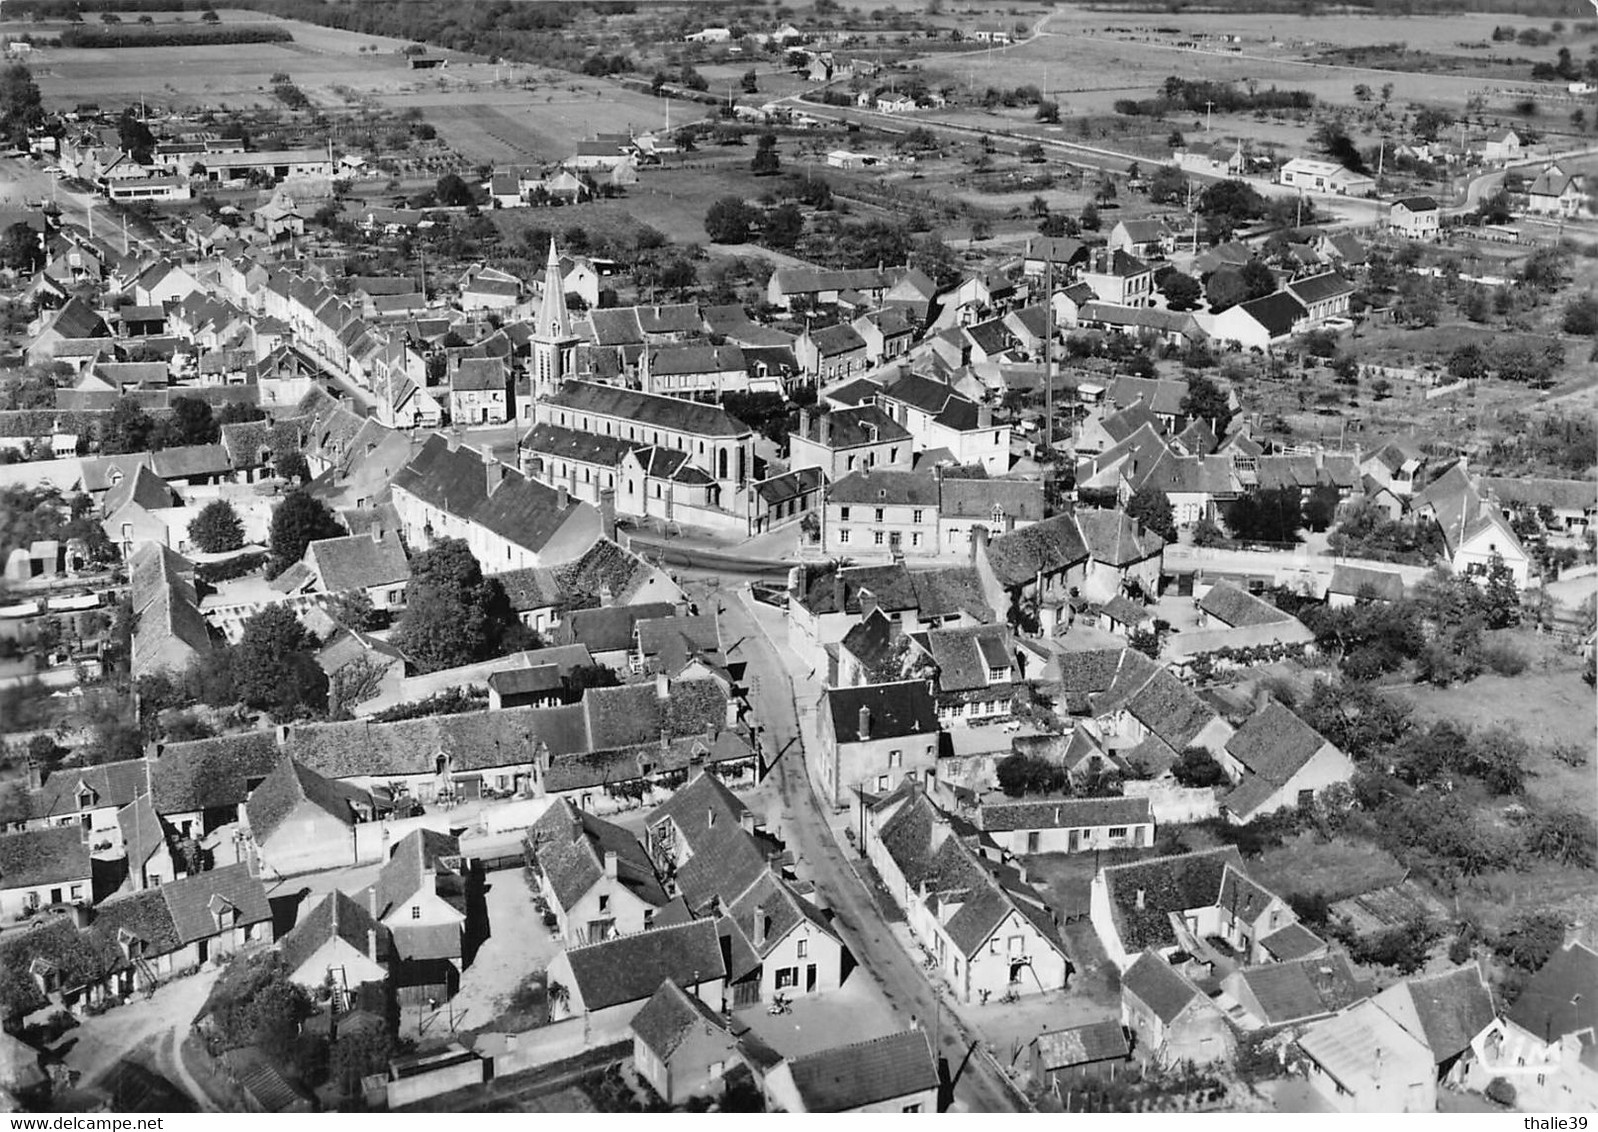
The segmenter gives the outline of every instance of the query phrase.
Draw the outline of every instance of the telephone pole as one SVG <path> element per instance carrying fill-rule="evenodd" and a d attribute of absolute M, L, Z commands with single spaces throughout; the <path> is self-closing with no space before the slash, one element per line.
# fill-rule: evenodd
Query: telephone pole
<path fill-rule="evenodd" d="M 1045 400 L 1045 414 L 1044 437 L 1045 449 L 1051 461 L 1054 455 L 1053 434 L 1054 427 L 1052 344 L 1054 325 L 1052 300 L 1053 290 L 1052 284 L 1053 274 L 1052 241 L 1046 255 L 1044 294 L 1045 304 L 1045 334 L 1043 344 L 1043 373 Z"/>
<path fill-rule="evenodd" d="M 1212 129 L 1213 106 L 1214 104 L 1213 100 L 1206 101 L 1206 134 L 1210 133 Z"/>

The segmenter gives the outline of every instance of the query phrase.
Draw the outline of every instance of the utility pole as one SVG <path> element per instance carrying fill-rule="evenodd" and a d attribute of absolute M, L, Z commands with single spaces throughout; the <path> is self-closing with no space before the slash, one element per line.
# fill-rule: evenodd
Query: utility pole
<path fill-rule="evenodd" d="M 1210 133 L 1212 129 L 1213 104 L 1213 99 L 1206 102 L 1206 134 Z"/>
<path fill-rule="evenodd" d="M 1043 372 L 1045 400 L 1045 415 L 1044 438 L 1046 452 L 1051 459 L 1054 455 L 1053 436 L 1054 426 L 1052 340 L 1054 332 L 1053 299 L 1053 263 L 1051 242 L 1045 258 L 1044 296 L 1045 302 L 1045 333 L 1043 345 Z"/>

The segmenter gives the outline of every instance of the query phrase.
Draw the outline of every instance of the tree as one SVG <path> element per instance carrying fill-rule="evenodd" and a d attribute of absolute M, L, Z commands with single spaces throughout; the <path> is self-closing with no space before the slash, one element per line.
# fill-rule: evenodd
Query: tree
<path fill-rule="evenodd" d="M 1159 535 L 1168 542 L 1176 540 L 1174 512 L 1169 499 L 1163 491 L 1153 487 L 1145 487 L 1132 495 L 1126 506 L 1126 514 L 1139 522 L 1148 530 Z"/>
<path fill-rule="evenodd" d="M 1564 807 L 1539 816 L 1528 839 L 1528 849 L 1539 857 L 1570 867 L 1579 868 L 1592 868 L 1598 856 L 1598 830 L 1591 815 L 1574 808 Z"/>
<path fill-rule="evenodd" d="M 1487 629 L 1501 629 L 1517 625 L 1521 618 L 1521 604 L 1513 573 L 1505 563 L 1500 555 L 1495 552 L 1490 558 L 1486 583 L 1482 591 L 1482 610 Z"/>
<path fill-rule="evenodd" d="M 1500 933 L 1494 942 L 1494 951 L 1501 958 L 1520 970 L 1530 973 L 1541 969 L 1552 955 L 1563 946 L 1565 931 L 1564 917 L 1546 910 L 1521 913 Z"/>
<path fill-rule="evenodd" d="M 414 660 L 423 673 L 488 659 L 495 655 L 505 632 L 517 623 L 498 579 L 486 578 L 464 540 L 442 539 L 412 561 L 412 575 L 407 588 L 407 607 L 392 636 L 393 643 Z"/>
<path fill-rule="evenodd" d="M 246 619 L 235 659 L 235 681 L 240 698 L 249 707 L 266 712 L 278 722 L 326 712 L 328 697 L 328 679 L 313 655 L 318 643 L 287 606 L 271 605 Z"/>
<path fill-rule="evenodd" d="M 1203 288 L 1196 278 L 1178 270 L 1172 270 L 1166 273 L 1160 284 L 1161 293 L 1166 297 L 1169 308 L 1178 311 L 1192 310 L 1198 306 L 1203 297 Z"/>
<path fill-rule="evenodd" d="M 573 667 L 561 679 L 563 701 L 567 703 L 578 703 L 588 688 L 601 688 L 618 686 L 621 682 L 616 672 L 607 665 L 595 663 Z"/>
<path fill-rule="evenodd" d="M 1235 538 L 1244 541 L 1290 543 L 1299 541 L 1297 532 L 1303 524 L 1301 495 L 1296 487 L 1254 490 L 1225 505 L 1224 512 L 1227 525 Z"/>
<path fill-rule="evenodd" d="M 8 226 L 0 238 L 0 265 L 22 274 L 30 275 L 45 263 L 45 256 L 38 233 L 27 223 L 19 221 Z"/>
<path fill-rule="evenodd" d="M 267 566 L 268 574 L 274 577 L 302 558 L 309 543 L 318 539 L 338 537 L 346 533 L 327 506 L 302 489 L 297 488 L 288 493 L 273 513 L 269 529 L 270 558 Z"/>
<path fill-rule="evenodd" d="M 1035 117 L 1038 121 L 1050 124 L 1057 124 L 1060 120 L 1060 107 L 1057 101 L 1045 100 L 1038 104 Z"/>
<path fill-rule="evenodd" d="M 140 118 L 135 108 L 129 107 L 123 111 L 117 120 L 118 135 L 121 146 L 139 164 L 148 164 L 151 158 L 155 144 L 154 135 Z"/>
<path fill-rule="evenodd" d="M 29 68 L 18 62 L 0 68 L 0 126 L 9 141 L 17 145 L 25 145 L 28 131 L 42 122 L 43 116 L 40 92 Z"/>
<path fill-rule="evenodd" d="M 239 549 L 243 544 L 243 529 L 237 512 L 227 500 L 215 499 L 206 505 L 188 526 L 189 538 L 200 551 L 211 554 L 222 553 Z"/>
<path fill-rule="evenodd" d="M 995 769 L 998 785 L 1007 796 L 1018 797 L 1028 794 L 1044 794 L 1057 792 L 1066 786 L 1067 776 L 1063 768 L 1040 757 L 1019 753 L 1014 753 L 1002 759 Z"/>
<path fill-rule="evenodd" d="M 1240 278 L 1247 292 L 1248 299 L 1260 298 L 1275 293 L 1278 285 L 1275 275 L 1265 263 L 1258 259 L 1251 259 L 1248 263 L 1244 264 L 1240 272 Z"/>
<path fill-rule="evenodd" d="M 1216 381 L 1202 374 L 1195 373 L 1188 377 L 1187 390 L 1180 403 L 1181 412 L 1186 416 L 1199 419 L 1210 423 L 1218 436 L 1224 435 L 1232 413 L 1227 394 Z"/>
<path fill-rule="evenodd" d="M 738 197 L 728 196 L 719 199 L 712 204 L 707 212 L 704 223 L 707 234 L 712 242 L 729 244 L 747 242 L 754 217 L 753 210 Z"/>
<path fill-rule="evenodd" d="M 367 591 L 358 589 L 334 595 L 327 604 L 327 612 L 337 623 L 347 628 L 360 631 L 368 631 L 384 627 L 388 621 L 387 614 L 375 608 Z"/>
<path fill-rule="evenodd" d="M 1080 216 L 1080 223 L 1083 230 L 1090 231 L 1098 231 L 1101 224 L 1100 214 L 1096 203 L 1090 201 L 1084 208 Z"/>
<path fill-rule="evenodd" d="M 1588 336 L 1598 334 L 1598 297 L 1589 292 L 1569 301 L 1565 306 L 1562 317 L 1562 325 L 1565 332 L 1569 334 Z"/>
<path fill-rule="evenodd" d="M 199 398 L 180 396 L 171 401 L 172 416 L 166 424 L 165 432 L 170 444 L 183 446 L 211 444 L 216 442 L 219 436 L 219 429 L 209 404 Z"/>
<path fill-rule="evenodd" d="M 1213 520 L 1206 516 L 1198 521 L 1194 526 L 1192 531 L 1193 545 L 1200 547 L 1205 547 L 1217 545 L 1224 540 L 1224 534 L 1219 526 Z"/>
<path fill-rule="evenodd" d="M 757 141 L 757 150 L 751 161 L 751 171 L 758 176 L 768 176 L 777 173 L 780 168 L 780 159 L 777 149 L 777 136 L 769 131 L 760 135 Z"/>
<path fill-rule="evenodd" d="M 1188 189 L 1187 179 L 1177 166 L 1165 165 L 1156 169 L 1149 182 L 1148 193 L 1151 202 L 1160 204 L 1185 203 Z"/>
<path fill-rule="evenodd" d="M 1367 169 L 1362 155 L 1340 120 L 1332 119 L 1322 123 L 1313 136 L 1314 141 L 1328 158 L 1357 173 L 1366 173 Z"/>
<path fill-rule="evenodd" d="M 1524 261 L 1517 275 L 1518 281 L 1546 292 L 1555 292 L 1564 285 L 1567 254 L 1560 246 L 1548 245 L 1535 249 Z"/>
<path fill-rule="evenodd" d="M 1207 751 L 1202 748 L 1191 746 L 1183 750 L 1179 759 L 1172 767 L 1172 773 L 1179 784 L 1188 787 L 1207 788 L 1217 786 L 1226 781 L 1225 772 L 1216 759 Z"/>
<path fill-rule="evenodd" d="M 1208 219 L 1223 219 L 1229 227 L 1235 227 L 1264 215 L 1265 201 L 1256 189 L 1244 182 L 1235 180 L 1212 183 L 1199 197 L 1198 206 L 1200 213 Z"/>
<path fill-rule="evenodd" d="M 458 174 L 449 171 L 437 179 L 434 194 L 440 206 L 453 207 L 465 206 L 474 203 L 475 197 L 471 188 Z"/>
<path fill-rule="evenodd" d="M 202 12 L 200 19 L 205 24 L 215 25 L 220 23 L 220 17 L 216 10 L 209 8 Z"/>
<path fill-rule="evenodd" d="M 102 451 L 108 454 L 123 454 L 149 450 L 151 437 L 155 429 L 155 422 L 132 398 L 124 396 L 117 401 L 102 434 Z"/>
<path fill-rule="evenodd" d="M 791 202 L 786 202 L 767 212 L 764 224 L 764 243 L 777 250 L 786 250 L 795 247 L 804 232 L 804 215 L 797 205 Z"/>
<path fill-rule="evenodd" d="M 1238 270 L 1226 266 L 1217 270 L 1211 274 L 1205 285 L 1206 297 L 1212 312 L 1218 313 L 1247 300 L 1251 296 Z"/>
<path fill-rule="evenodd" d="M 758 77 L 755 70 L 751 68 L 744 73 L 741 79 L 741 86 L 743 93 L 748 93 L 752 94 L 758 92 Z"/>

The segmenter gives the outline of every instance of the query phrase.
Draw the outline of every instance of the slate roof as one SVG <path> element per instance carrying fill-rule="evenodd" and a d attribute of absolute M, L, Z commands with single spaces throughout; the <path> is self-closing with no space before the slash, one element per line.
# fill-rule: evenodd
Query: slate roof
<path fill-rule="evenodd" d="M 379 586 L 398 586 L 408 582 L 411 572 L 403 544 L 397 531 L 385 531 L 374 538 L 370 533 L 316 540 L 309 543 L 306 553 L 307 562 L 313 564 L 320 577 L 323 592 L 339 593 Z"/>
<path fill-rule="evenodd" d="M 109 519 L 127 506 L 134 505 L 150 510 L 174 506 L 178 500 L 176 494 L 154 470 L 141 463 L 120 481 L 109 489 L 102 503 L 103 512 Z"/>
<path fill-rule="evenodd" d="M 568 948 L 565 953 L 575 984 L 572 990 L 587 1012 L 649 999 L 668 978 L 688 987 L 725 978 L 726 969 L 714 920 L 699 919 L 680 926 L 658 928 L 585 946 Z"/>
<path fill-rule="evenodd" d="M 1122 511 L 1089 508 L 1076 511 L 1075 518 L 1084 544 L 1090 557 L 1096 561 L 1118 567 L 1129 566 L 1161 552 L 1166 544 L 1158 534 L 1144 529 L 1140 523 Z"/>
<path fill-rule="evenodd" d="M 470 512 L 471 521 L 516 545 L 536 552 L 542 550 L 570 523 L 581 516 L 593 520 L 594 534 L 598 534 L 598 515 L 594 509 L 568 495 L 563 508 L 558 489 L 508 470 L 498 487 Z"/>
<path fill-rule="evenodd" d="M 685 846 L 690 856 L 676 868 L 674 881 L 691 910 L 702 909 L 718 898 L 725 907 L 751 887 L 767 869 L 766 855 L 741 824 L 748 809 L 715 775 L 702 771 L 649 814 L 645 827 L 654 831 L 667 821 L 675 828 L 679 846 Z"/>
<path fill-rule="evenodd" d="M 555 408 L 617 418 L 640 424 L 657 424 L 661 427 L 695 435 L 726 437 L 744 436 L 752 430 L 720 408 L 679 398 L 642 393 L 636 391 L 585 382 L 569 382 L 547 402 Z"/>
<path fill-rule="evenodd" d="M 163 747 L 152 771 L 153 794 L 156 811 L 164 816 L 244 804 L 252 784 L 264 780 L 278 764 L 279 752 L 273 735 L 264 731 L 168 744 Z"/>
<path fill-rule="evenodd" d="M 727 929 L 736 931 L 753 956 L 763 960 L 799 925 L 806 924 L 824 935 L 836 939 L 836 935 L 816 907 L 801 896 L 769 866 L 727 907 L 722 923 Z M 735 980 L 748 972 L 729 969 L 729 976 Z"/>
<path fill-rule="evenodd" d="M 990 538 L 987 550 L 988 561 L 1000 583 L 1008 587 L 1022 586 L 1035 580 L 1037 575 L 1054 573 L 1087 559 L 1088 553 L 1075 517 L 1069 514 L 1056 516 L 1024 528 Z"/>
<path fill-rule="evenodd" d="M 617 437 L 570 429 L 547 423 L 539 423 L 522 439 L 521 448 L 527 451 L 571 461 L 595 464 L 608 468 L 619 464 L 626 453 L 645 446 Z"/>
<path fill-rule="evenodd" d="M 92 874 L 89 851 L 85 839 L 85 832 L 77 823 L 48 827 L 0 836 L 0 891 L 88 881 Z"/>
<path fill-rule="evenodd" d="M 1047 1072 L 1109 1060 L 1126 1060 L 1130 1054 L 1130 1044 L 1120 1022 L 1114 1019 L 1088 1023 L 1074 1027 L 1042 1033 L 1034 1041 L 1042 1068 Z"/>
<path fill-rule="evenodd" d="M 1420 195 L 1401 198 L 1392 202 L 1393 208 L 1402 205 L 1411 212 L 1434 211 L 1438 209 L 1438 204 L 1432 197 Z"/>
<path fill-rule="evenodd" d="M 754 490 L 768 506 L 774 507 L 789 500 L 809 494 L 821 487 L 824 476 L 821 468 L 806 468 L 770 478 L 752 485 Z"/>
<path fill-rule="evenodd" d="M 665 601 L 635 605 L 619 605 L 574 611 L 567 615 L 563 631 L 573 641 L 587 646 L 591 653 L 625 650 L 631 647 L 637 623 L 642 620 L 674 616 L 677 607 Z"/>
<path fill-rule="evenodd" d="M 1041 829 L 1070 829 L 1151 824 L 1154 820 L 1148 797 L 1107 797 L 1090 798 L 1034 799 L 985 803 L 979 807 L 977 822 L 981 829 L 992 832 Z"/>
<path fill-rule="evenodd" d="M 325 944 L 335 938 L 341 939 L 354 949 L 375 960 L 384 952 L 385 931 L 372 916 L 367 906 L 340 890 L 335 890 L 302 916 L 286 936 L 277 943 L 287 972 L 295 973 Z M 378 954 L 372 954 L 372 944 L 377 943 Z M 374 931 L 378 934 L 375 942 L 371 935 Z"/>
<path fill-rule="evenodd" d="M 431 873 L 436 878 L 437 863 L 441 858 L 459 856 L 460 848 L 458 838 L 424 828 L 413 830 L 394 845 L 389 858 L 380 871 L 374 887 L 376 915 L 378 919 L 386 918 L 394 909 L 405 903 L 423 888 Z"/>
<path fill-rule="evenodd" d="M 1231 582 L 1221 581 L 1210 588 L 1199 603 L 1199 609 L 1229 627 L 1244 627 L 1277 623 L 1292 620 L 1291 616 L 1265 600 L 1248 593 Z"/>
<path fill-rule="evenodd" d="M 819 1051 L 786 1061 L 796 1089 L 802 1099 L 805 1111 L 814 1113 L 841 1112 L 938 1088 L 940 1081 L 929 1038 L 922 1029 L 913 1030 Z"/>
<path fill-rule="evenodd" d="M 296 813 L 302 804 L 309 804 L 327 813 L 348 827 L 356 823 L 355 807 L 364 803 L 366 810 L 371 808 L 370 794 L 351 785 L 328 779 L 285 756 L 273 771 L 251 794 L 246 804 L 250 827 L 258 845 L 266 842 Z"/>
<path fill-rule="evenodd" d="M 874 468 L 851 473 L 833 484 L 828 493 L 830 503 L 870 506 L 912 506 L 937 508 L 939 499 L 939 483 L 932 473 Z"/>
<path fill-rule="evenodd" d="M 1304 1021 L 1334 1013 L 1351 1005 L 1368 992 L 1340 952 L 1324 956 L 1239 969 L 1238 975 L 1258 1002 L 1263 1015 L 1260 1020 L 1268 1027 Z"/>
<path fill-rule="evenodd" d="M 1288 291 L 1279 291 L 1239 304 L 1239 307 L 1266 330 L 1272 340 L 1290 335 L 1299 322 L 1308 316 L 1307 308 Z"/>
<path fill-rule="evenodd" d="M 1598 952 L 1579 941 L 1558 951 L 1529 979 L 1518 998 L 1505 1014 L 1506 1019 L 1543 1042 L 1556 1042 L 1568 1035 L 1598 1031 L 1598 994 L 1592 989 L 1598 986 Z"/>
<path fill-rule="evenodd" d="M 826 414 L 817 414 L 808 418 L 809 428 L 803 434 L 804 438 L 819 444 L 824 419 L 829 430 L 827 445 L 830 451 L 870 444 L 908 441 L 912 436 L 904 427 L 875 405 L 862 405 L 853 408 L 835 409 Z"/>
<path fill-rule="evenodd" d="M 910 680 L 885 684 L 829 689 L 824 693 L 827 709 L 831 715 L 836 743 L 841 744 L 861 741 L 858 723 L 862 708 L 869 708 L 869 739 L 874 740 L 928 734 L 939 730 L 935 703 L 924 680 Z"/>
<path fill-rule="evenodd" d="M 998 506 L 1003 515 L 1020 523 L 1033 523 L 1043 520 L 1046 511 L 1044 486 L 1041 480 L 944 477 L 939 484 L 939 519 L 970 519 L 991 522 L 993 509 Z"/>
<path fill-rule="evenodd" d="M 1182 414 L 1182 402 L 1188 391 L 1187 382 L 1167 379 L 1145 378 L 1128 375 L 1116 375 L 1106 387 L 1106 400 L 1121 409 L 1125 410 L 1140 400 L 1156 414 L 1162 416 L 1177 416 Z"/>
<path fill-rule="evenodd" d="M 29 792 L 29 816 L 36 819 L 50 819 L 76 813 L 84 809 L 125 806 L 148 789 L 146 761 L 141 758 L 85 767 L 61 766 L 51 771 L 39 790 Z M 80 805 L 78 794 L 85 789 L 89 791 L 87 805 Z"/>
<path fill-rule="evenodd" d="M 1132 994 L 1152 1010 L 1162 1023 L 1169 1025 L 1196 1000 L 1208 1001 L 1196 985 L 1152 950 L 1145 950 L 1121 977 L 1122 994 Z"/>
<path fill-rule="evenodd" d="M 530 853 L 563 908 L 571 908 L 604 876 L 606 853 L 617 854 L 617 880 L 647 904 L 662 908 L 668 900 L 640 843 L 629 831 L 576 808 L 564 798 L 556 800 L 529 830 L 525 840 Z"/>
<path fill-rule="evenodd" d="M 1469 1048 L 1471 1041 L 1492 1023 L 1497 1013 L 1492 995 L 1481 969 L 1473 962 L 1448 971 L 1414 976 L 1375 995 L 1376 1004 L 1431 1050 L 1434 1061 L 1440 1064 L 1453 1058 Z"/>
<path fill-rule="evenodd" d="M 1344 295 L 1351 295 L 1355 289 L 1354 285 L 1333 270 L 1293 281 L 1288 286 L 1288 290 L 1306 307 L 1315 303 L 1323 302 Z"/>
<path fill-rule="evenodd" d="M 1326 593 L 1333 594 L 1359 596 L 1369 590 L 1373 598 L 1394 602 L 1403 600 L 1405 589 L 1402 575 L 1390 571 L 1339 563 L 1335 567 Z"/>
<path fill-rule="evenodd" d="M 1125 951 L 1131 952 L 1175 946 L 1177 941 L 1169 919 L 1171 913 L 1216 905 L 1221 895 L 1223 878 L 1228 869 L 1242 870 L 1242 859 L 1235 847 L 1225 847 L 1105 867 L 1102 872 L 1111 904 L 1111 910 Z M 1137 907 L 1137 893 L 1144 892 L 1144 908 Z"/>
<path fill-rule="evenodd" d="M 1013 653 L 1014 643 L 1009 629 L 1003 625 L 980 625 L 969 627 L 931 630 L 916 639 L 923 642 L 939 670 L 937 681 L 940 692 L 959 692 L 989 687 L 989 668 L 1013 669 L 1015 665 Z"/>
<path fill-rule="evenodd" d="M 697 997 L 686 992 L 675 980 L 668 978 L 659 987 L 630 1023 L 633 1034 L 664 1063 L 668 1063 L 682 1042 L 696 1027 L 703 1026 L 707 1034 L 718 1032 L 727 1035 L 727 1022 Z"/>
<path fill-rule="evenodd" d="M 428 504 L 456 515 L 470 516 L 487 497 L 487 477 L 482 456 L 464 446 L 451 452 L 448 441 L 443 435 L 435 434 L 428 437 L 418 454 L 393 477 L 392 486 L 397 489 L 402 488 Z"/>
<path fill-rule="evenodd" d="M 1280 963 L 1308 957 L 1326 948 L 1326 943 L 1298 921 L 1296 921 L 1260 939 L 1260 945 Z"/>

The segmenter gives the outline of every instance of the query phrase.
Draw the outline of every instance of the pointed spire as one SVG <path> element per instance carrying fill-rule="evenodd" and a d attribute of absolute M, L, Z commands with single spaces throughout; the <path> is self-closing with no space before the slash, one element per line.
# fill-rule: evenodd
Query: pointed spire
<path fill-rule="evenodd" d="M 571 334 L 569 315 L 564 296 L 564 291 L 555 241 L 551 238 L 542 298 L 535 328 L 536 336 L 547 341 L 567 340 Z"/>

